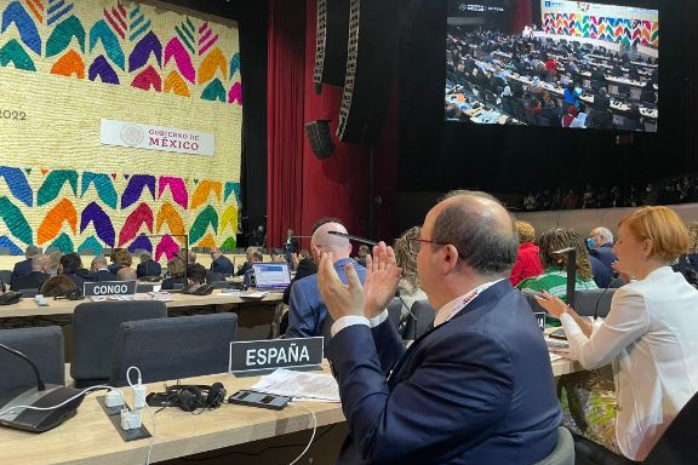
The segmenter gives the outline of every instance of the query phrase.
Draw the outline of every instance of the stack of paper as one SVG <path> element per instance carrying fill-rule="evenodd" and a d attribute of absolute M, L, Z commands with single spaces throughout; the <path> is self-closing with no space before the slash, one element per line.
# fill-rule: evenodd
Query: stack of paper
<path fill-rule="evenodd" d="M 272 374 L 264 376 L 251 388 L 252 390 L 265 393 L 305 399 L 314 401 L 335 402 L 340 402 L 338 386 L 335 380 L 331 375 L 300 372 L 283 369 L 277 369 Z"/>

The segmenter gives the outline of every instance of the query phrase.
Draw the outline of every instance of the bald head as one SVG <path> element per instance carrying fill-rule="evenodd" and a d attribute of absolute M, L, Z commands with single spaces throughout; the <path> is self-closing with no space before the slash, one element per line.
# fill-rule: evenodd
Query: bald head
<path fill-rule="evenodd" d="M 137 279 L 137 275 L 136 271 L 130 268 L 123 268 L 118 271 L 117 276 L 117 280 L 120 281 L 136 281 Z"/>
<path fill-rule="evenodd" d="M 315 230 L 311 240 L 311 244 L 316 260 L 319 264 L 320 254 L 324 252 L 332 252 L 336 260 L 350 257 L 352 247 L 350 242 L 347 238 L 330 234 L 330 232 L 340 232 L 346 234 L 348 233 L 345 227 L 339 223 L 335 222 L 330 222 L 322 225 Z"/>
<path fill-rule="evenodd" d="M 427 215 L 427 221 L 431 222 L 432 240 L 440 244 L 453 244 L 461 257 L 474 271 L 482 275 L 502 275 L 508 273 L 516 258 L 518 249 L 518 237 L 512 217 L 497 199 L 486 193 L 465 191 L 457 191 L 450 194 Z"/>

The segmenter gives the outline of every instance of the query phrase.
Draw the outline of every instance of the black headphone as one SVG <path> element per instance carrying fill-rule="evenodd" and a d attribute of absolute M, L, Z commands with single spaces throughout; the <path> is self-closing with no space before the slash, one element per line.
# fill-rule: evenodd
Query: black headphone
<path fill-rule="evenodd" d="M 146 401 L 149 406 L 158 407 L 178 407 L 187 412 L 192 412 L 198 409 L 215 409 L 221 406 L 225 399 L 227 393 L 222 383 L 218 382 L 210 386 L 206 385 L 181 385 L 167 386 L 165 392 L 155 393 L 151 393 L 146 397 Z"/>

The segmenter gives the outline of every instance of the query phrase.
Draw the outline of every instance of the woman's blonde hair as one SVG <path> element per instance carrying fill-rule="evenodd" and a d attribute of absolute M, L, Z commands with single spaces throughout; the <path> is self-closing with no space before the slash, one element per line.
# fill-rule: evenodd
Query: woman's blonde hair
<path fill-rule="evenodd" d="M 176 278 L 184 276 L 185 270 L 185 265 L 184 260 L 178 257 L 174 257 L 167 263 L 169 273 L 171 277 Z"/>
<path fill-rule="evenodd" d="M 676 260 L 679 256 L 688 252 L 689 246 L 689 236 L 687 228 L 678 215 L 672 209 L 662 206 L 645 206 L 626 216 L 619 223 L 619 227 L 623 224 L 638 241 L 652 240 L 652 251 L 648 257 L 666 263 L 670 263 Z"/>
<path fill-rule="evenodd" d="M 522 244 L 528 242 L 533 242 L 535 239 L 535 230 L 533 226 L 529 222 L 517 220 L 515 224 L 519 239 L 519 243 Z"/>
<path fill-rule="evenodd" d="M 116 252 L 114 257 L 115 263 L 118 267 L 130 267 L 132 264 L 132 257 L 130 253 L 125 249 L 121 249 Z"/>
<path fill-rule="evenodd" d="M 540 249 L 539 254 L 544 268 L 548 268 L 554 266 L 561 266 L 566 270 L 567 262 L 567 253 L 555 254 L 553 252 L 570 247 L 574 247 L 576 254 L 576 273 L 578 277 L 586 281 L 593 280 L 593 274 L 587 248 L 583 239 L 576 231 L 566 228 L 554 228 L 543 232 L 538 240 L 538 245 Z"/>
<path fill-rule="evenodd" d="M 420 226 L 415 226 L 404 232 L 399 238 L 395 240 L 394 249 L 396 258 L 397 266 L 402 268 L 402 272 L 403 278 L 416 288 L 420 287 L 417 272 L 416 257 L 410 250 L 409 244 L 410 240 L 419 238 L 421 230 Z"/>

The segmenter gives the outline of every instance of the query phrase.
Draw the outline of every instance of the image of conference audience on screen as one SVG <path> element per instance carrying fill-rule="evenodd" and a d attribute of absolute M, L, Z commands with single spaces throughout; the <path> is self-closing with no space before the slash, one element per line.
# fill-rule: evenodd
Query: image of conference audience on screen
<path fill-rule="evenodd" d="M 450 0 L 446 44 L 445 117 L 447 121 L 489 124 L 629 131 L 657 132 L 659 116 L 659 11 L 646 9 L 569 1 L 532 0 L 532 8 L 521 7 L 527 3 L 508 0 L 492 0 L 476 2 Z"/>

